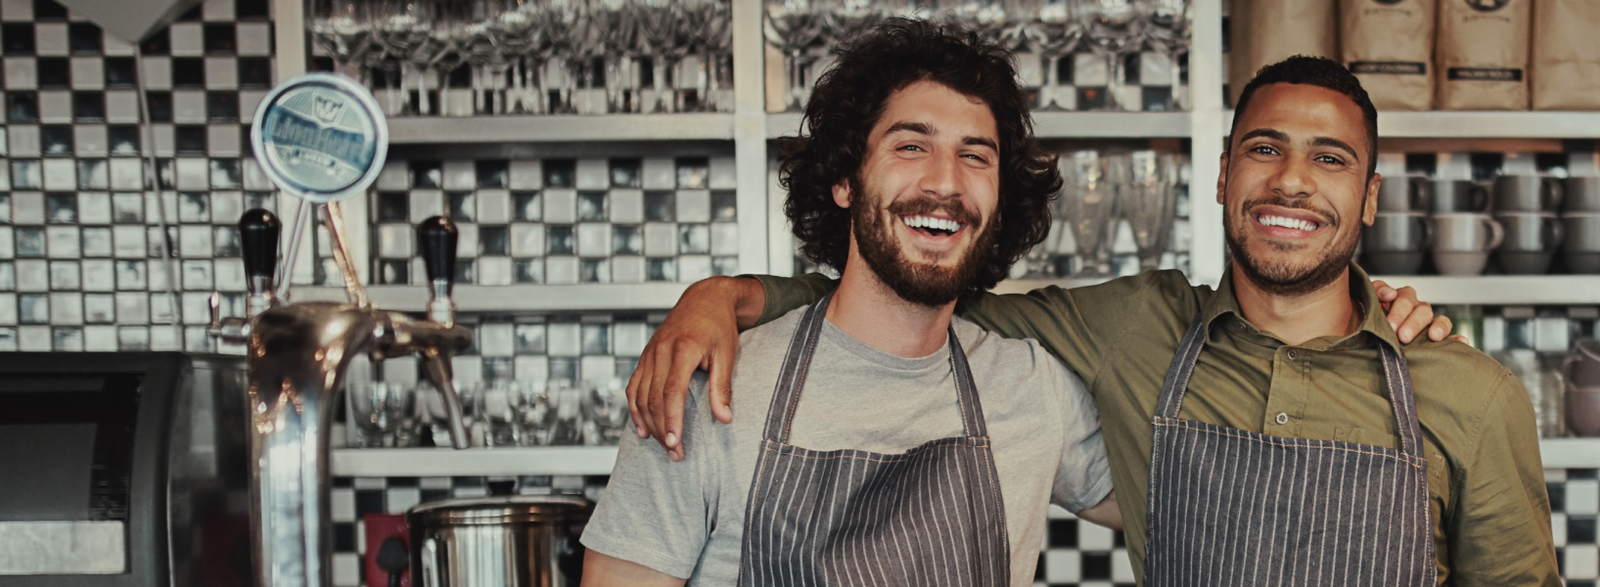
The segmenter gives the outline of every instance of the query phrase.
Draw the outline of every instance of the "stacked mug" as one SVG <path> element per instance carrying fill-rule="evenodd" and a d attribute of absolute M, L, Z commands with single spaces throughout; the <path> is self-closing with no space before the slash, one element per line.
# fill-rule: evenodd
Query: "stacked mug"
<path fill-rule="evenodd" d="M 1561 217 L 1566 237 L 1562 247 L 1562 257 L 1569 271 L 1573 273 L 1600 273 L 1600 177 L 1572 177 L 1562 181 L 1565 191 Z"/>
<path fill-rule="evenodd" d="M 1504 232 L 1504 240 L 1494 252 L 1494 259 L 1501 272 L 1508 274 L 1531 275 L 1547 273 L 1557 252 L 1561 247 L 1566 232 L 1555 211 L 1560 209 L 1563 197 L 1563 185 L 1560 179 L 1533 175 L 1503 175 L 1495 179 L 1493 186 L 1493 201 L 1494 219 L 1500 223 Z"/>
<path fill-rule="evenodd" d="M 1433 228 L 1432 257 L 1437 271 L 1444 275 L 1476 275 L 1482 273 L 1488 262 L 1490 253 L 1502 244 L 1504 234 L 1502 224 L 1488 213 L 1489 194 L 1482 186 L 1471 181 L 1441 179 L 1429 181 L 1431 222 Z"/>
<path fill-rule="evenodd" d="M 1378 208 L 1373 225 L 1363 231 L 1361 249 L 1366 259 L 1365 268 L 1374 274 L 1415 274 L 1423 263 L 1426 252 L 1432 245 L 1432 229 L 1427 217 L 1431 186 L 1426 178 L 1412 176 L 1386 179 L 1379 185 Z"/>

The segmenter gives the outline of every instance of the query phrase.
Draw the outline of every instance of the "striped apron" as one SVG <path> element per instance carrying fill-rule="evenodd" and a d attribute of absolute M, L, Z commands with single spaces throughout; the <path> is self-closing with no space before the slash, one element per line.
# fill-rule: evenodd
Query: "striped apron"
<path fill-rule="evenodd" d="M 1302 585 L 1331 586 L 1433 586 L 1436 580 L 1435 553 L 1430 521 L 1426 469 L 1410 376 L 1405 357 L 1379 338 L 1384 375 L 1401 439 L 1401 450 L 1337 441 L 1284 438 L 1178 418 L 1182 400 L 1207 333 L 1198 316 L 1181 342 L 1165 380 L 1153 420 L 1144 583 L 1147 587 Z"/>
<path fill-rule="evenodd" d="M 910 585 L 923 586 L 1005 586 L 1009 584 L 1009 546 L 997 474 L 978 397 L 966 359 L 952 327 L 948 333 L 949 354 L 964 428 L 963 436 L 933 440 L 901 454 L 880 454 L 856 450 L 815 451 L 788 444 L 791 424 L 820 334 L 830 296 L 808 308 L 787 352 L 768 413 L 759 458 L 748 500 L 741 560 L 740 583 L 743 587 L 772 586 Z"/>

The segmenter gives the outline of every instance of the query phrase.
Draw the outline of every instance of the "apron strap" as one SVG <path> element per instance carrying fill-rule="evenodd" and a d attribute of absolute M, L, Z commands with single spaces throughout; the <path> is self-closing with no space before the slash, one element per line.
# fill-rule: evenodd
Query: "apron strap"
<path fill-rule="evenodd" d="M 825 313 L 834 292 L 830 292 L 806 310 L 788 348 L 774 389 L 763 434 L 763 439 L 787 444 L 793 414 L 820 336 L 821 328 L 825 319 Z"/>
<path fill-rule="evenodd" d="M 1166 375 L 1155 412 L 1156 416 L 1175 420 L 1179 415 L 1182 401 L 1190 378 L 1206 339 L 1205 327 L 1201 315 L 1197 314 L 1181 341 Z"/>
<path fill-rule="evenodd" d="M 1401 452 L 1418 457 L 1425 457 L 1420 446 L 1420 424 L 1418 419 L 1413 385 L 1407 361 L 1403 353 L 1396 350 L 1381 338 L 1373 337 L 1377 342 L 1384 369 L 1384 377 L 1398 425 L 1402 445 Z"/>
<path fill-rule="evenodd" d="M 764 439 L 783 444 L 788 444 L 793 419 L 825 319 L 826 310 L 833 296 L 831 292 L 806 310 L 786 353 L 769 407 L 763 434 Z M 986 437 L 987 433 L 981 405 L 966 357 L 952 325 L 947 329 L 949 360 L 958 392 L 958 406 L 962 417 L 964 434 L 968 437 Z"/>

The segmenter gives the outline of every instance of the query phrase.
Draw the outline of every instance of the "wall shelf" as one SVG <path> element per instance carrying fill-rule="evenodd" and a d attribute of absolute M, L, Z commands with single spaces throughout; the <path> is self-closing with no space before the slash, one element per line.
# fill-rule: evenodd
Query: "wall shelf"
<path fill-rule="evenodd" d="M 1521 305 L 1567 305 L 1600 304 L 1600 275 L 1555 275 L 1529 276 L 1523 275 L 1449 276 L 1379 275 L 1372 278 L 1383 280 L 1393 286 L 1410 286 L 1416 289 L 1419 299 L 1435 304 Z"/>
<path fill-rule="evenodd" d="M 1190 116 L 1186 112 L 1063 112 L 1042 111 L 1033 113 L 1035 137 L 1042 139 L 1092 138 L 1180 138 L 1191 136 Z M 797 113 L 772 113 L 766 115 L 767 137 L 772 138 L 794 135 L 800 127 L 801 114 Z"/>
<path fill-rule="evenodd" d="M 635 284 L 579 284 L 565 285 L 455 286 L 453 298 L 458 311 L 470 313 L 493 312 L 650 311 L 670 309 L 690 283 L 654 282 Z M 428 289 L 422 286 L 367 286 L 369 297 L 378 307 L 392 310 L 422 312 L 428 299 Z M 326 287 L 297 287 L 292 291 L 295 301 L 347 301 L 343 288 Z"/>
<path fill-rule="evenodd" d="M 734 115 L 726 113 L 683 113 L 679 114 L 637 114 L 588 116 L 576 115 L 390 118 L 390 144 L 506 143 L 551 142 L 645 141 L 734 140 Z"/>
<path fill-rule="evenodd" d="M 329 474 L 342 477 L 416 476 L 421 477 L 541 475 L 609 475 L 619 451 L 616 447 L 573 446 L 569 447 L 479 448 L 459 451 L 439 448 L 377 449 L 334 449 Z M 1580 468 L 1600 468 L 1600 438 L 1560 438 L 1540 440 L 1543 467 L 1553 469 Z"/>
<path fill-rule="evenodd" d="M 1382 139 L 1405 138 L 1502 139 L 1600 139 L 1600 112 L 1542 111 L 1380 111 L 1378 133 Z M 1223 113 L 1223 126 L 1225 130 L 1231 126 L 1234 112 L 1229 110 Z"/>

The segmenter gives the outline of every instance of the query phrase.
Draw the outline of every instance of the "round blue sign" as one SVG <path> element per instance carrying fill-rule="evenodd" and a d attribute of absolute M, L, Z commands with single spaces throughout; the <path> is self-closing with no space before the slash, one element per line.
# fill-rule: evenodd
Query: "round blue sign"
<path fill-rule="evenodd" d="M 316 203 L 336 201 L 366 191 L 381 170 L 387 151 L 387 126 L 381 111 L 367 89 L 349 78 L 325 73 L 313 73 L 294 78 L 273 89 L 258 107 L 251 131 L 255 154 L 264 171 L 280 190 Z"/>

